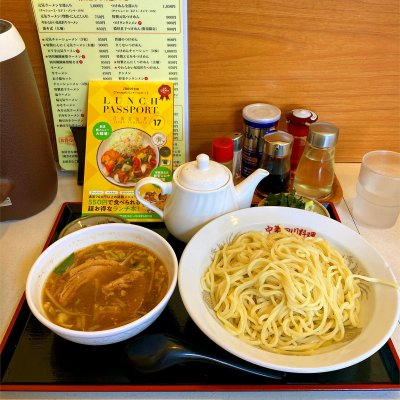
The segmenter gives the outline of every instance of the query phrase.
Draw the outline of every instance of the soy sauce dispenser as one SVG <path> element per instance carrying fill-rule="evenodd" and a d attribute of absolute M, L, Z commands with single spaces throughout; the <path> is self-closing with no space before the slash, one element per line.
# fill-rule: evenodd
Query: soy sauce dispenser
<path fill-rule="evenodd" d="M 262 157 L 260 167 L 266 169 L 270 174 L 260 182 L 256 189 L 256 192 L 263 197 L 269 193 L 277 193 L 286 192 L 289 190 L 290 180 L 290 161 L 293 142 L 293 136 L 285 131 L 277 131 L 264 136 L 264 144 Z"/>
<path fill-rule="evenodd" d="M 45 117 L 34 75 L 23 40 L 12 23 L 0 19 L 0 110 L 1 114 L 0 125 L 0 141 L 1 145 L 0 168 L 0 221 L 21 219 L 34 215 L 48 206 L 56 196 L 58 183 L 56 167 Z"/>

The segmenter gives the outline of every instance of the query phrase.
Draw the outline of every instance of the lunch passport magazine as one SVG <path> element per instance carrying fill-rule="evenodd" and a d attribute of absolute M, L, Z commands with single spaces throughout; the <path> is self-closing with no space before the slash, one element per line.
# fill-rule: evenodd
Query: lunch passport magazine
<path fill-rule="evenodd" d="M 136 183 L 144 177 L 156 177 L 167 182 L 172 180 L 173 129 L 173 83 L 167 82 L 93 81 L 89 81 L 84 182 L 83 187 L 82 215 L 105 213 L 118 215 L 132 222 L 161 221 L 160 216 L 143 206 L 136 198 L 134 192 Z M 141 189 L 141 195 L 150 202 L 154 202 L 159 208 L 164 209 L 165 197 L 156 185 L 144 185 Z"/>

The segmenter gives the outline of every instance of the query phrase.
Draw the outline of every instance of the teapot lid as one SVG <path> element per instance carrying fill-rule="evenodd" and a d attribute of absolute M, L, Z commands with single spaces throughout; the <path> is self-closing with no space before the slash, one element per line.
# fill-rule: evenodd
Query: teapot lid
<path fill-rule="evenodd" d="M 215 190 L 223 186 L 229 181 L 231 177 L 228 169 L 221 164 L 210 160 L 208 154 L 200 154 L 196 157 L 196 161 L 190 162 L 183 165 L 177 178 L 178 183 L 187 189 L 199 191 L 210 191 Z"/>

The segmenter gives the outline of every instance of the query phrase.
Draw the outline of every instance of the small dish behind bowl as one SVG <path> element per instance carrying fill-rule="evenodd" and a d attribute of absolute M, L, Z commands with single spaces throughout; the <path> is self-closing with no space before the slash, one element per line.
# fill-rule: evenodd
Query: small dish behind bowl
<path fill-rule="evenodd" d="M 136 225 L 120 223 L 114 223 L 89 227 L 72 233 L 60 239 L 47 248 L 38 258 L 33 265 L 28 276 L 26 286 L 26 299 L 31 311 L 40 322 L 56 334 L 72 342 L 89 345 L 104 345 L 119 342 L 130 338 L 141 332 L 153 323 L 165 308 L 176 286 L 178 269 L 178 261 L 174 251 L 167 241 L 158 234 L 149 229 Z M 43 308 L 42 299 L 43 288 L 50 273 L 73 252 L 87 247 L 94 244 L 112 241 L 118 241 L 131 242 L 149 249 L 161 259 L 168 271 L 169 279 L 169 285 L 166 293 L 159 303 L 145 315 L 125 325 L 110 329 L 95 331 L 81 331 L 64 328 L 52 322 L 47 318 Z"/>
<path fill-rule="evenodd" d="M 97 225 L 109 223 L 128 223 L 128 221 L 121 217 L 116 215 L 108 214 L 94 214 L 79 218 L 71 222 L 65 226 L 59 234 L 59 239 L 69 234 L 78 230 Z"/>
<path fill-rule="evenodd" d="M 305 203 L 306 207 L 305 210 L 308 211 L 316 213 L 327 217 L 331 217 L 330 216 L 329 212 L 325 206 L 319 202 L 318 201 L 308 197 L 299 195 L 295 193 L 294 196 L 297 198 L 301 200 Z M 270 206 L 267 202 L 267 198 L 265 197 L 256 204 L 260 207 L 265 206 Z M 288 193 L 284 193 L 286 194 L 281 194 L 285 196 L 294 195 Z"/>

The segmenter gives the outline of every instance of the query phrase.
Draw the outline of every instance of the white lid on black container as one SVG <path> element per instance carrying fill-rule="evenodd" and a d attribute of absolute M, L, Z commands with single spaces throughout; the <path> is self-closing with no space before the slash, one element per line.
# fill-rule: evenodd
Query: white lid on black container
<path fill-rule="evenodd" d="M 6 20 L 0 19 L 0 62 L 6 61 L 13 58 L 17 56 L 25 50 L 25 44 L 22 38 L 17 30 L 14 25 L 10 22 Z"/>

